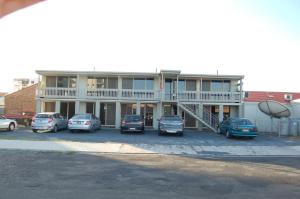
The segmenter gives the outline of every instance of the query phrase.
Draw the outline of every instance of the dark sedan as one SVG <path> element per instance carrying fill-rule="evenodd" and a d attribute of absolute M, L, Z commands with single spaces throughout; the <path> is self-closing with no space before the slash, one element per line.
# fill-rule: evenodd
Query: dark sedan
<path fill-rule="evenodd" d="M 122 121 L 121 126 L 121 133 L 128 132 L 139 132 L 143 133 L 144 131 L 144 122 L 143 118 L 139 115 L 125 115 Z"/>
<path fill-rule="evenodd" d="M 229 138 L 233 136 L 242 137 L 249 137 L 253 138 L 257 136 L 257 128 L 250 120 L 242 118 L 229 118 L 229 119 L 222 122 L 219 127 L 219 133 L 221 133 L 225 134 L 226 137 Z"/>

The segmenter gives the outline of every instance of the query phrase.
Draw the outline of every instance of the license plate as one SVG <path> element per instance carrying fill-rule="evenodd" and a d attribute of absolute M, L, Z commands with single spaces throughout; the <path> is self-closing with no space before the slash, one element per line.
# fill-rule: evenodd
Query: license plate
<path fill-rule="evenodd" d="M 130 130 L 135 130 L 135 128 L 130 128 Z"/>
<path fill-rule="evenodd" d="M 248 129 L 244 129 L 241 131 L 245 132 L 249 132 L 249 130 Z"/>
<path fill-rule="evenodd" d="M 77 122 L 77 124 L 81 124 L 81 122 Z"/>

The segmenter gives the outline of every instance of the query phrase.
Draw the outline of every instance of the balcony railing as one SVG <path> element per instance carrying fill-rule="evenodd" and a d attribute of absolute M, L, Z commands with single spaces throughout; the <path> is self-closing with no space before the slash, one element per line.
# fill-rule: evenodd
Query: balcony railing
<path fill-rule="evenodd" d="M 37 90 L 37 94 L 38 96 L 47 97 L 75 97 L 76 95 L 76 88 L 62 88 L 52 87 L 48 87 L 46 88 L 40 88 Z"/>
<path fill-rule="evenodd" d="M 82 98 L 101 99 L 122 99 L 145 100 L 152 100 L 175 101 L 187 101 L 193 102 L 197 101 L 208 102 L 228 102 L 230 103 L 241 102 L 241 92 L 209 92 L 187 91 L 180 91 L 177 96 L 176 93 L 171 94 L 162 93 L 161 91 L 149 90 L 120 89 L 93 89 L 81 90 L 78 96 L 75 88 L 51 88 L 41 88 L 37 90 L 37 95 L 41 97 L 57 97 L 74 98 L 78 97 Z"/>

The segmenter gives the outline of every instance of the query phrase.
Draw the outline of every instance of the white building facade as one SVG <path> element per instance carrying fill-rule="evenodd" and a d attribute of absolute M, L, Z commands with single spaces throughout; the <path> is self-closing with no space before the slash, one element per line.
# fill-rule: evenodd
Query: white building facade
<path fill-rule="evenodd" d="M 92 113 L 99 117 L 103 126 L 118 128 L 120 127 L 121 119 L 125 114 L 135 114 L 142 115 L 145 121 L 145 126 L 156 129 L 158 125 L 157 119 L 165 115 L 180 115 L 184 120 L 185 128 L 207 128 L 216 131 L 216 125 L 226 117 L 236 117 L 241 116 L 243 99 L 242 98 L 242 84 L 243 76 L 235 75 L 213 75 L 191 74 L 183 74 L 179 71 L 169 70 L 162 70 L 158 73 L 107 72 L 85 71 L 87 72 L 71 71 L 40 71 L 35 71 L 41 76 L 36 97 L 36 112 L 49 112 L 56 111 L 69 118 L 75 114 L 86 113 Z"/>

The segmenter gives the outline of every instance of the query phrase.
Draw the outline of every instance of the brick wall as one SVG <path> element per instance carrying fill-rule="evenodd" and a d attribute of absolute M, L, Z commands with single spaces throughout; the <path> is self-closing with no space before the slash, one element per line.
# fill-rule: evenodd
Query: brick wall
<path fill-rule="evenodd" d="M 5 114 L 19 114 L 25 112 L 35 112 L 35 104 L 36 104 L 35 100 L 35 96 L 36 92 L 37 84 L 31 86 L 18 91 L 5 96 Z"/>

